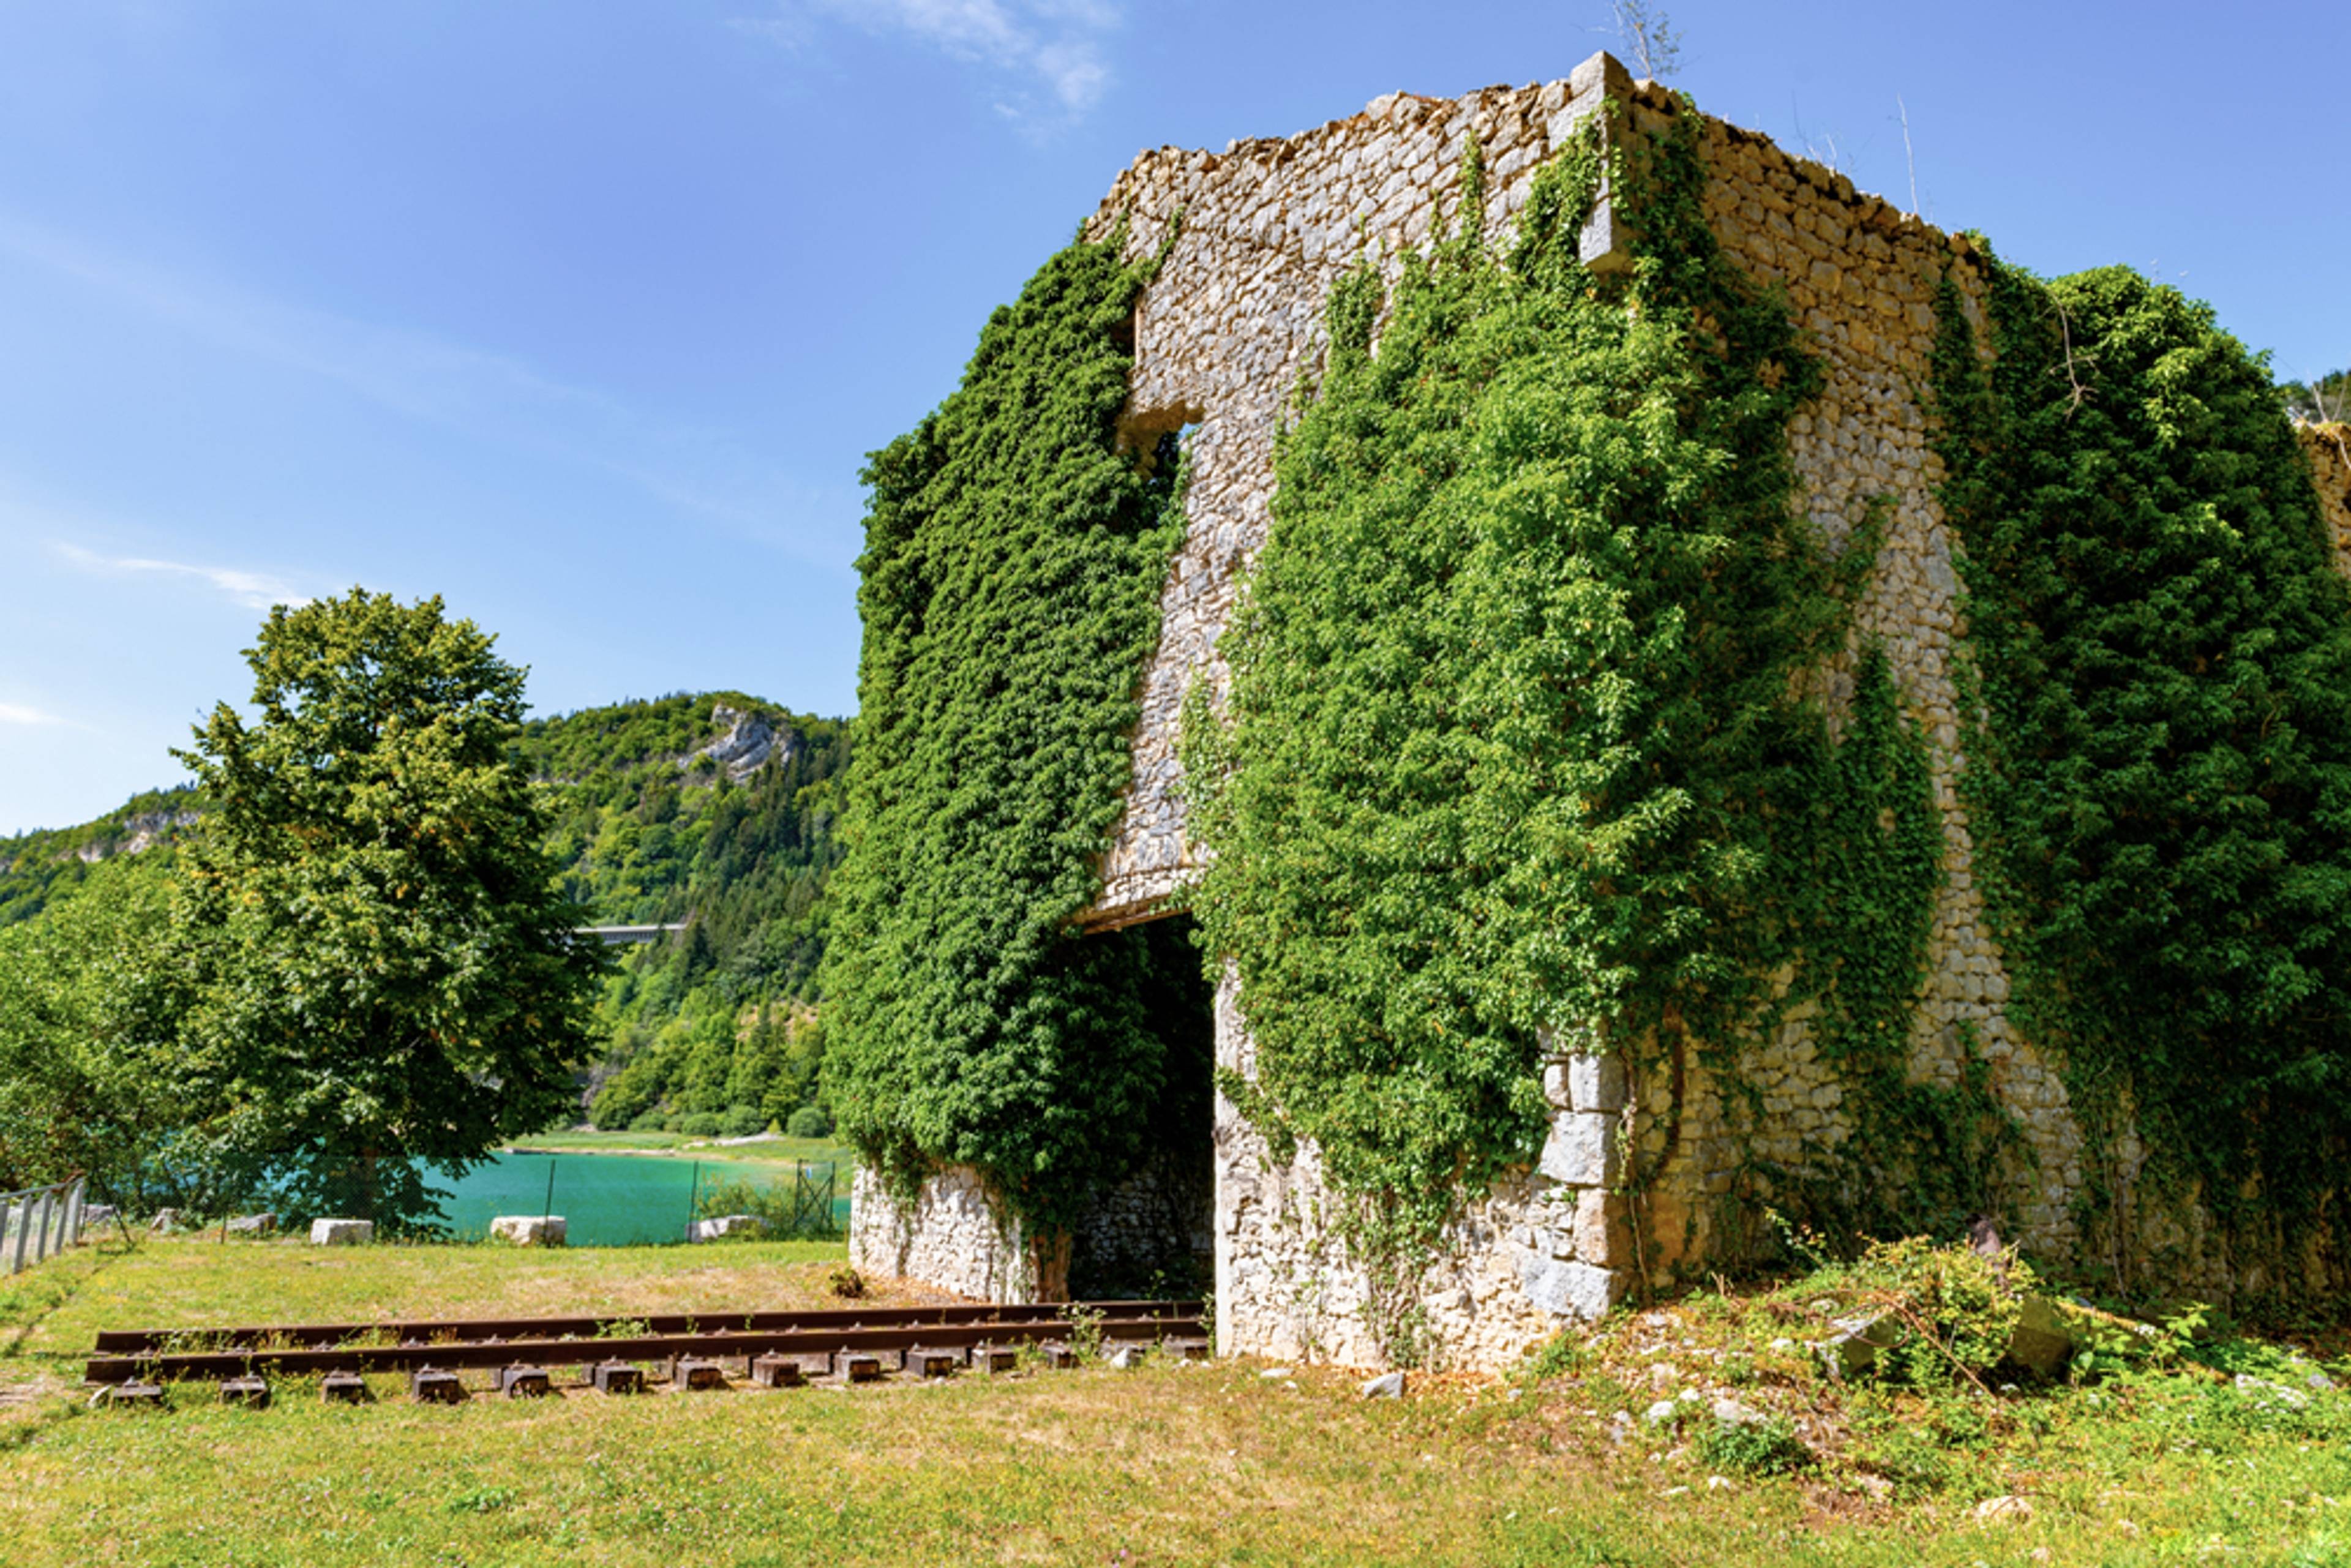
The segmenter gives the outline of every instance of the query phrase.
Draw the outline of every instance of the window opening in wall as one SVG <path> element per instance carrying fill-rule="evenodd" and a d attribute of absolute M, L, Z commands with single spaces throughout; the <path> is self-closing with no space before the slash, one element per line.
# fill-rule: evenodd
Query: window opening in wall
<path fill-rule="evenodd" d="M 1142 409 L 1131 409 L 1120 417 L 1116 444 L 1120 451 L 1134 454 L 1144 472 L 1152 474 L 1165 458 L 1180 454 L 1189 443 L 1206 414 L 1198 405 L 1181 403 Z"/>

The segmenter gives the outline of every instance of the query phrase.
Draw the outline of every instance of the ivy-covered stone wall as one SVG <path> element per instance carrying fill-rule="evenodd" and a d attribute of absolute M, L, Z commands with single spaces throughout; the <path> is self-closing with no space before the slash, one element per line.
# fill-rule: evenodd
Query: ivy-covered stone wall
<path fill-rule="evenodd" d="M 1089 233 L 1159 261 L 1137 304 L 1126 427 L 1134 448 L 1188 428 L 1183 536 L 1162 589 L 1124 800 L 1083 925 L 1105 931 L 1153 917 L 1207 869 L 1181 768 L 1186 700 L 1224 713 L 1234 688 L 1217 647 L 1273 525 L 1281 444 L 1326 376 L 1334 299 L 1368 255 L 1383 311 L 1406 276 L 1405 256 L 1442 246 L 1481 193 L 1483 240 L 1507 254 L 1542 168 L 1602 123 L 1610 172 L 1575 248 L 1596 287 L 1641 266 L 1640 201 L 1613 183 L 1667 144 L 1696 155 L 1708 244 L 1792 325 L 1813 382 L 1783 429 L 1792 497 L 1846 599 L 1838 648 L 1804 677 L 1831 741 L 1822 787 L 1869 804 L 1799 919 L 1872 926 L 1868 941 L 1841 945 L 1829 930 L 1762 979 L 1761 1031 L 1713 1040 L 1535 1031 L 1527 1051 L 1541 1127 L 1499 1178 L 1452 1204 L 1439 1235 L 1410 1256 L 1401 1292 L 1351 1239 L 1350 1205 L 1313 1139 L 1275 1135 L 1240 1103 L 1263 1071 L 1240 960 L 1227 956 L 1217 1002 L 1214 1146 L 1217 1323 L 1220 1349 L 1376 1365 L 1404 1355 L 1443 1364 L 1493 1365 L 1626 1295 L 1767 1248 L 1766 1207 L 1859 1228 L 1897 1223 L 1953 1228 L 1980 1212 L 2040 1256 L 2095 1265 L 2097 1248 L 2166 1258 L 2179 1285 L 2223 1294 L 2232 1286 L 2226 1248 L 2203 1244 L 2195 1191 L 2174 1186 L 2124 1229 L 2096 1228 L 2148 1158 L 2127 1118 L 2093 1148 L 2061 1069 L 2018 1019 L 2013 960 L 1995 930 L 1968 781 L 1975 701 L 1960 556 L 1949 517 L 1937 355 L 1954 314 L 1989 353 L 1992 266 L 1965 236 L 1947 235 L 1755 134 L 1705 116 L 1599 55 L 1563 81 L 1441 100 L 1398 93 L 1299 137 L 1143 153 L 1113 185 Z M 958 1243 L 945 1231 L 925 1242 L 926 1212 L 983 1250 L 1008 1232 L 978 1224 L 952 1172 L 914 1200 L 860 1191 L 859 1256 L 943 1259 L 912 1272 L 949 1284 Z M 2339 541 L 2351 538 L 2351 466 L 2305 435 Z M 1482 164 L 1482 193 L 1464 188 L 1465 157 Z"/>

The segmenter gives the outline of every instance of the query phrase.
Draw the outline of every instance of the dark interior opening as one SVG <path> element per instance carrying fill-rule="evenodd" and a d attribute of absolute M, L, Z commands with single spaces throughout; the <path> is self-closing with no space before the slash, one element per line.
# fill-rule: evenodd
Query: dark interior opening
<path fill-rule="evenodd" d="M 1124 1170 L 1106 1174 L 1071 1234 L 1070 1293 L 1080 1300 L 1193 1297 L 1213 1289 L 1213 1125 L 1214 988 L 1207 977 L 1189 915 L 1177 915 L 1085 937 L 1086 941 L 1117 944 L 1121 965 L 1133 965 L 1148 1017 L 1147 1036 L 1123 1048 L 1155 1051 L 1159 1059 L 1158 1087 L 1140 1119 L 1132 1160 Z"/>

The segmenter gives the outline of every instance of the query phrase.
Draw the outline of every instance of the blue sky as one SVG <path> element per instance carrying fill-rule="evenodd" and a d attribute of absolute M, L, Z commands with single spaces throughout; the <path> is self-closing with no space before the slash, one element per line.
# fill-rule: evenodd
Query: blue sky
<path fill-rule="evenodd" d="M 1399 88 L 1437 95 L 1556 77 L 1612 39 L 1608 0 L 1451 5 L 1198 0 L 0 0 L 0 832 L 80 821 L 179 773 L 165 751 L 214 701 L 246 694 L 243 650 L 270 601 L 364 585 L 411 598 L 438 591 L 527 665 L 542 712 L 684 689 L 741 688 L 810 712 L 846 713 L 853 703 L 860 462 L 951 390 L 984 316 L 1069 235 L 1138 148 L 1298 132 Z M 1709 110 L 1839 162 L 1862 184 L 1908 204 L 1906 109 L 1922 210 L 2045 273 L 2128 261 L 2213 302 L 2230 329 L 2301 375 L 2351 364 L 2351 222 L 2340 115 L 2351 12 L 2313 1 L 2250 13 L 2168 3 L 1905 6 L 1677 0 L 1684 86 Z"/>

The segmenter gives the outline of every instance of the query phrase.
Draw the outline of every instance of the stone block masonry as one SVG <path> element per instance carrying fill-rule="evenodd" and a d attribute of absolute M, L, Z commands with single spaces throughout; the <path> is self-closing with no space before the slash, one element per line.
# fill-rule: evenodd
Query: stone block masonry
<path fill-rule="evenodd" d="M 2298 426 L 2298 432 L 2312 466 L 2323 508 L 2327 518 L 2339 568 L 2351 571 L 2351 423 Z"/>
<path fill-rule="evenodd" d="M 1392 93 L 1356 115 L 1286 140 L 1236 141 L 1223 152 L 1145 152 L 1114 183 L 1090 231 L 1106 236 L 1123 219 L 1135 256 L 1177 238 L 1137 310 L 1129 425 L 1138 435 L 1192 425 L 1186 533 L 1163 589 L 1161 641 L 1146 670 L 1125 806 L 1087 924 L 1105 928 L 1151 917 L 1193 873 L 1176 748 L 1182 708 L 1196 685 L 1220 701 L 1228 683 L 1216 644 L 1270 519 L 1274 442 L 1295 387 L 1322 364 L 1331 286 L 1370 248 L 1388 270 L 1456 221 L 1460 158 L 1473 137 L 1486 158 L 1489 240 L 1507 236 L 1541 162 L 1610 99 L 1635 136 L 1693 111 L 1603 54 L 1562 81 L 1441 99 Z M 1912 1080 L 1949 1086 L 1979 1072 L 2022 1139 L 2031 1168 L 2007 1172 L 2028 1247 L 2058 1255 L 2075 1244 L 2072 1203 L 2085 1183 L 2084 1140 L 2056 1072 L 2008 1018 L 2011 974 L 1986 917 L 1959 782 L 1965 766 L 1955 654 L 1965 634 L 1928 403 L 1938 283 L 1952 277 L 1980 327 L 1982 284 L 1969 246 L 1754 133 L 1700 116 L 1706 216 L 1723 249 L 1760 284 L 1782 290 L 1826 382 L 1789 430 L 1802 508 L 1834 549 L 1876 507 L 1886 527 L 1855 630 L 1885 648 L 1907 716 L 1928 744 L 1944 853 L 1924 987 L 1913 1004 L 1907 1057 Z M 1497 1367 L 1571 1323 L 1593 1320 L 1642 1279 L 1667 1283 L 1734 1244 L 1771 1190 L 1756 1170 L 1814 1171 L 1854 1136 L 1854 1104 L 1800 1015 L 1738 1063 L 1739 1096 L 1693 1061 L 1677 1073 L 1629 1074 L 1621 1060 L 1560 1054 L 1544 1070 L 1553 1127 L 1536 1164 L 1464 1207 L 1417 1285 L 1424 1345 L 1438 1364 Z M 1214 1121 L 1216 1318 L 1219 1351 L 1378 1364 L 1365 1277 L 1330 1232 L 1331 1194 L 1311 1144 L 1285 1165 L 1221 1095 Z M 852 1244 L 859 1265 L 992 1300 L 1040 1283 L 969 1173 L 946 1172 L 908 1209 L 888 1203 L 861 1176 Z M 2338 541 L 2351 547 L 2351 452 L 2317 432 L 2305 436 Z M 2189 1289 L 2225 1267 L 2196 1245 L 2196 1218 L 2147 1204 L 2138 1240 L 2185 1251 Z M 1217 1001 L 1217 1065 L 1247 1077 L 1255 1064 L 1242 996 L 1229 968 Z M 1582 237 L 1586 262 L 1604 268 L 1622 256 L 1615 215 L 1604 205 Z M 1636 1213 L 1617 1187 L 1626 1157 L 1653 1171 Z M 1851 655 L 1823 673 L 1834 713 L 1854 687 Z M 2126 1136 L 2105 1179 L 2131 1182 L 2139 1155 Z"/>

